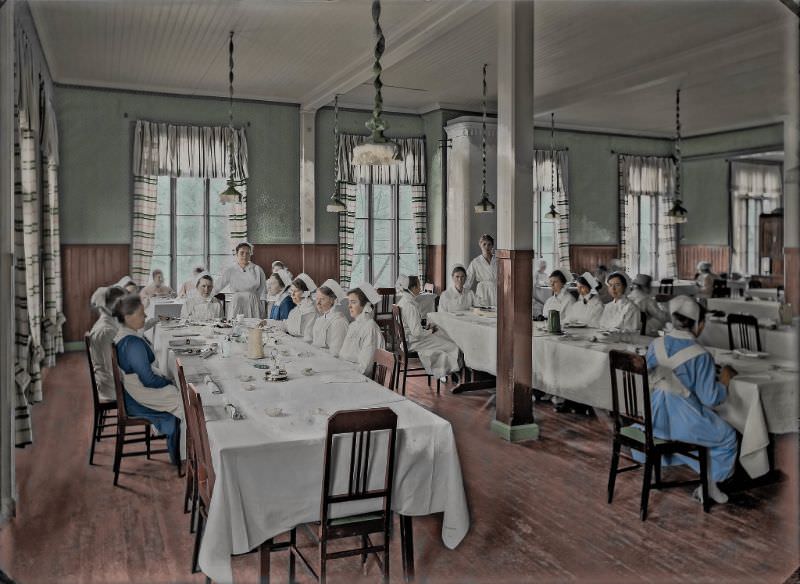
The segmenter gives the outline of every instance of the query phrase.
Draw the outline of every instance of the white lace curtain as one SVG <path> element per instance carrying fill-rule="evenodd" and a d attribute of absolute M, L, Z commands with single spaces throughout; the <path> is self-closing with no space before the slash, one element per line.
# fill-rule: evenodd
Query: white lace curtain
<path fill-rule="evenodd" d="M 237 188 L 243 195 L 241 204 L 227 204 L 228 211 L 229 235 L 232 244 L 247 237 L 246 186 L 248 175 L 248 156 L 245 129 L 234 129 L 233 134 L 228 126 L 195 126 L 160 123 L 138 120 L 134 132 L 133 171 L 133 230 L 131 260 L 131 275 L 140 285 L 148 281 L 155 239 L 158 176 L 181 177 L 226 178 L 230 175 L 228 152 L 229 143 L 233 145 L 234 171 L 233 177 Z"/>
<path fill-rule="evenodd" d="M 758 241 L 758 228 L 757 217 L 762 213 L 770 213 L 780 206 L 783 188 L 782 168 L 778 165 L 739 161 L 731 163 L 732 227 L 732 244 L 731 267 L 732 272 L 755 274 L 760 272 L 757 255 L 752 248 L 748 254 L 749 245 Z M 751 224 L 754 217 L 756 224 Z"/>
<path fill-rule="evenodd" d="M 555 220 L 554 233 L 554 243 L 556 259 L 556 264 L 553 268 L 557 267 L 569 273 L 571 271 L 569 249 L 569 222 L 568 151 L 561 150 L 554 153 L 550 150 L 534 150 L 534 164 L 533 187 L 536 194 L 534 198 L 537 204 L 542 196 L 549 196 L 549 192 L 554 192 L 553 202 L 561 218 Z M 555 173 L 551 172 L 551 164 L 554 160 L 555 166 Z M 540 204 L 536 209 L 535 217 L 539 217 Z M 542 250 L 536 249 L 537 254 L 541 254 Z M 556 180 L 556 185 L 552 184 L 554 176 Z"/>
<path fill-rule="evenodd" d="M 677 243 L 675 233 L 675 224 L 668 215 L 674 194 L 675 182 L 675 161 L 670 157 L 638 156 L 618 155 L 619 213 L 621 260 L 627 272 L 632 275 L 639 271 L 640 261 L 640 251 L 639 240 L 641 225 L 640 207 L 641 197 L 650 197 L 653 210 L 653 224 L 657 226 L 658 242 L 654 259 L 652 263 L 656 273 L 649 274 L 655 278 L 674 277 L 677 272 Z"/>

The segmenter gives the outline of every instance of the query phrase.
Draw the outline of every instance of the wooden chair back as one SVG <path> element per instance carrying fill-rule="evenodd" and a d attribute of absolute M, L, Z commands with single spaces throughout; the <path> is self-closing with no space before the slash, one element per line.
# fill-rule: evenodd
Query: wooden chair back
<path fill-rule="evenodd" d="M 90 377 L 94 410 L 97 411 L 100 407 L 99 393 L 91 353 L 91 336 L 87 332 L 84 336 L 87 360 L 90 373 Z"/>
<path fill-rule="evenodd" d="M 664 278 L 660 280 L 658 292 L 659 294 L 672 295 L 674 294 L 674 278 Z"/>
<path fill-rule="evenodd" d="M 410 351 L 409 351 L 402 318 L 402 309 L 396 304 L 392 306 L 392 318 L 393 330 L 395 342 L 394 351 L 397 358 L 400 363 L 406 363 L 408 360 Z"/>
<path fill-rule="evenodd" d="M 392 306 L 395 302 L 396 292 L 395 288 L 379 288 L 376 290 L 381 297 L 381 299 L 376 309 L 375 317 L 386 315 L 390 315 L 392 311 Z"/>
<path fill-rule="evenodd" d="M 609 355 L 612 392 L 612 408 L 611 415 L 613 420 L 615 434 L 619 434 L 622 428 L 634 424 L 639 424 L 643 426 L 648 450 L 653 448 L 653 436 L 649 383 L 647 365 L 644 357 L 630 352 L 612 350 Z"/>
<path fill-rule="evenodd" d="M 435 293 L 435 285 L 432 283 L 425 283 L 423 287 L 423 292 L 428 293 Z"/>
<path fill-rule="evenodd" d="M 187 460 L 192 464 L 195 462 L 194 447 L 195 434 L 190 414 L 189 389 L 186 381 L 184 369 L 181 360 L 176 358 L 178 382 L 178 388 L 181 395 L 186 421 L 186 438 Z"/>
<path fill-rule="evenodd" d="M 327 539 L 329 523 L 331 516 L 331 506 L 352 501 L 363 501 L 373 499 L 383 499 L 382 510 L 387 531 L 391 520 L 391 501 L 394 473 L 394 459 L 397 423 L 397 415 L 389 408 L 376 408 L 364 410 L 348 410 L 336 412 L 329 418 L 324 453 L 324 472 L 322 489 L 321 516 L 322 539 Z M 334 462 L 349 468 L 347 476 L 347 490 L 339 493 L 333 492 Z M 371 465 L 385 460 L 385 468 L 383 482 L 378 488 L 369 488 Z M 377 433 L 387 434 L 385 458 L 371 451 L 378 442 L 373 436 Z M 335 459 L 333 450 L 335 442 L 342 445 Z M 347 436 L 349 436 L 350 446 L 346 447 Z"/>
<path fill-rule="evenodd" d="M 372 380 L 393 391 L 396 391 L 396 380 L 395 376 L 396 360 L 396 356 L 388 350 L 377 348 L 373 356 L 373 365 Z"/>
<path fill-rule="evenodd" d="M 227 317 L 226 306 L 226 295 L 223 293 L 219 293 L 214 296 L 221 304 L 221 308 L 222 318 L 226 318 Z"/>
<path fill-rule="evenodd" d="M 728 314 L 727 321 L 729 344 L 729 349 L 743 349 L 760 352 L 762 350 L 761 345 L 758 321 L 755 316 L 747 314 Z"/>
<path fill-rule="evenodd" d="M 125 392 L 124 385 L 122 378 L 122 373 L 118 363 L 117 347 L 116 343 L 112 343 L 112 349 L 111 353 L 112 357 L 112 368 L 117 401 L 118 423 L 124 423 L 128 418 L 124 397 Z"/>
<path fill-rule="evenodd" d="M 751 289 L 759 289 L 763 288 L 763 284 L 761 280 L 757 279 L 751 279 L 748 283 L 748 288 Z"/>
<path fill-rule="evenodd" d="M 203 409 L 202 398 L 190 382 L 187 386 L 187 394 L 189 405 L 189 412 L 187 412 L 187 420 L 191 428 L 191 432 L 195 437 L 194 453 L 195 454 L 198 494 L 203 505 L 207 508 L 210 502 L 215 482 L 215 478 L 205 417 Z"/>
<path fill-rule="evenodd" d="M 730 290 L 727 285 L 727 280 L 721 279 L 713 279 L 712 298 L 724 298 L 730 296 Z"/>

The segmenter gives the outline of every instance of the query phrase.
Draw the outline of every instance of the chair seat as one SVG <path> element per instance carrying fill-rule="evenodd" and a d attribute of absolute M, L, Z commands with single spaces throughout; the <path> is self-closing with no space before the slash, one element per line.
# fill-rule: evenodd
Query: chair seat
<path fill-rule="evenodd" d="M 383 513 L 366 513 L 362 514 L 349 516 L 329 520 L 329 526 L 339 526 L 375 520 L 383 520 Z"/>
<path fill-rule="evenodd" d="M 98 403 L 101 409 L 117 409 L 117 404 L 116 399 L 105 399 L 101 398 Z"/>
<path fill-rule="evenodd" d="M 645 444 L 646 441 L 645 434 L 641 429 L 634 426 L 621 427 L 620 434 L 626 437 L 641 443 Z M 654 444 L 666 444 L 671 441 L 654 437 Z"/>

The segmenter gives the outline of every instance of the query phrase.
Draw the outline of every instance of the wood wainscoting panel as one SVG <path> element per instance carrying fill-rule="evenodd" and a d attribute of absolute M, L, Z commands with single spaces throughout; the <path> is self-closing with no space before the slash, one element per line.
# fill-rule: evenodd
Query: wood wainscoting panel
<path fill-rule="evenodd" d="M 129 262 L 130 246 L 126 244 L 90 244 L 68 245 L 61 245 L 64 312 L 66 319 L 64 330 L 64 338 L 65 342 L 82 341 L 84 334 L 90 330 L 96 318 L 89 305 L 91 295 L 98 287 L 113 284 L 129 272 Z"/>
<path fill-rule="evenodd" d="M 318 286 L 327 279 L 332 278 L 338 281 L 339 277 L 338 244 L 255 244 L 253 261 L 264 269 L 268 276 L 271 272 L 271 265 L 273 261 L 279 260 L 283 262 L 294 276 L 304 272 L 308 274 Z"/>
<path fill-rule="evenodd" d="M 278 260 L 282 261 L 292 274 L 296 275 L 303 272 L 303 257 L 302 246 L 299 244 L 254 244 L 253 262 L 261 267 L 269 277 L 271 270 L 271 263 Z"/>
<path fill-rule="evenodd" d="M 785 302 L 792 303 L 793 315 L 800 315 L 800 248 L 794 247 L 784 247 L 785 291 Z"/>
<path fill-rule="evenodd" d="M 588 271 L 594 273 L 601 264 L 609 267 L 612 259 L 618 258 L 619 249 L 618 245 L 570 245 L 570 266 L 572 271 L 580 274 Z M 548 266 L 548 272 L 555 268 L 555 266 Z"/>
<path fill-rule="evenodd" d="M 443 292 L 449 284 L 450 280 L 449 268 L 446 264 L 446 245 L 442 244 L 438 245 L 427 245 L 427 282 L 432 282 L 435 286 L 437 294 Z"/>
<path fill-rule="evenodd" d="M 686 279 L 694 279 L 698 262 L 703 261 L 709 261 L 712 265 L 712 271 L 717 274 L 728 272 L 730 263 L 730 248 L 726 245 L 684 245 L 680 244 L 678 247 L 678 277 Z"/>

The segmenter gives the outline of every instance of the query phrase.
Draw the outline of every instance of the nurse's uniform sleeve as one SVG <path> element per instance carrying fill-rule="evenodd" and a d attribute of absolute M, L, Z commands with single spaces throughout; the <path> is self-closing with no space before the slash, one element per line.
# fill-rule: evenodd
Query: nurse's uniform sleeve
<path fill-rule="evenodd" d="M 213 290 L 211 294 L 213 296 L 220 293 L 224 288 L 228 286 L 230 279 L 230 268 L 223 268 L 222 272 L 218 276 L 213 278 L 214 284 Z"/>
<path fill-rule="evenodd" d="M 374 353 L 377 348 L 381 349 L 385 348 L 385 342 L 379 327 L 377 326 L 370 326 L 362 338 L 359 353 L 359 366 L 364 375 L 370 377 L 372 373 Z"/>
<path fill-rule="evenodd" d="M 327 341 L 329 353 L 333 356 L 338 357 L 347 334 L 348 324 L 344 318 L 338 318 L 331 325 L 328 330 Z"/>
<path fill-rule="evenodd" d="M 427 332 L 422 327 L 421 322 L 421 318 L 417 309 L 417 308 L 410 303 L 402 305 L 402 316 L 404 325 L 408 328 L 408 334 L 413 338 L 420 338 Z"/>
<path fill-rule="evenodd" d="M 641 325 L 641 317 L 639 308 L 633 303 L 629 301 L 629 307 L 626 311 L 623 320 L 621 324 L 620 329 L 624 331 L 635 332 L 639 332 Z"/>
<path fill-rule="evenodd" d="M 317 316 L 315 312 L 307 315 L 301 315 L 301 333 L 303 340 L 308 343 L 312 343 L 313 339 L 313 330 L 314 326 Z"/>
<path fill-rule="evenodd" d="M 190 299 L 186 299 L 188 300 L 182 305 L 180 314 L 181 318 L 189 318 L 191 315 L 191 308 L 193 303 L 192 303 Z"/>
<path fill-rule="evenodd" d="M 710 353 L 705 353 L 676 368 L 675 372 L 683 384 L 694 392 L 702 404 L 708 407 L 712 407 L 724 402 L 727 397 L 727 391 L 724 385 L 717 381 L 714 361 Z"/>
<path fill-rule="evenodd" d="M 266 300 L 267 285 L 267 279 L 264 270 L 260 266 L 256 266 L 258 272 L 259 280 L 259 287 L 256 293 L 257 297 L 261 300 Z"/>

